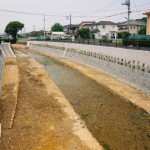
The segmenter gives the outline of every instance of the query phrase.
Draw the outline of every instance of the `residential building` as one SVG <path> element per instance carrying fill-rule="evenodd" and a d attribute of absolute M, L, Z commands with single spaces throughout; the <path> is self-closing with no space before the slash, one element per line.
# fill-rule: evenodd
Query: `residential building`
<path fill-rule="evenodd" d="M 72 36 L 76 35 L 78 28 L 79 25 L 75 24 L 73 24 L 69 25 L 63 26 L 64 32 L 67 34 L 71 34 L 71 36 Z"/>
<path fill-rule="evenodd" d="M 143 14 L 147 15 L 147 23 L 146 34 L 149 35 L 150 35 L 150 11 Z"/>
<path fill-rule="evenodd" d="M 94 30 L 90 31 L 94 34 L 95 34 L 95 38 L 98 39 L 103 39 L 101 38 L 106 37 L 110 39 L 116 39 L 117 35 L 117 31 L 118 29 L 116 23 L 109 21 L 102 21 L 98 22 L 94 24 L 93 23 L 93 27 L 92 29 Z"/>
<path fill-rule="evenodd" d="M 51 32 L 50 38 L 52 39 L 50 40 L 57 39 L 64 39 L 68 36 L 63 32 Z"/>
<path fill-rule="evenodd" d="M 82 21 L 79 25 L 79 29 L 84 28 L 90 28 L 88 29 L 92 30 L 92 27 L 95 22 L 96 21 Z"/>
<path fill-rule="evenodd" d="M 133 35 L 137 35 L 139 30 L 145 26 L 146 24 L 143 22 L 134 20 L 130 20 L 129 23 L 129 32 Z M 128 21 L 124 21 L 126 22 L 118 23 L 118 33 L 121 32 L 128 32 Z"/>

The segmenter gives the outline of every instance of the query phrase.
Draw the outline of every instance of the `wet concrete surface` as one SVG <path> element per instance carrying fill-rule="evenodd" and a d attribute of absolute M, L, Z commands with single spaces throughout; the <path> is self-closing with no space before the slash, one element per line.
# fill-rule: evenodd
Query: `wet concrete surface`
<path fill-rule="evenodd" d="M 28 52 L 29 56 L 35 59 L 42 64 L 45 69 L 53 79 L 62 92 L 72 105 L 75 111 L 79 114 L 86 124 L 88 128 L 101 145 L 107 150 L 150 150 L 150 116 L 143 110 L 135 106 L 109 91 L 95 82 L 89 79 L 81 74 L 75 70 L 59 62 L 59 60 L 49 57 L 34 53 Z"/>

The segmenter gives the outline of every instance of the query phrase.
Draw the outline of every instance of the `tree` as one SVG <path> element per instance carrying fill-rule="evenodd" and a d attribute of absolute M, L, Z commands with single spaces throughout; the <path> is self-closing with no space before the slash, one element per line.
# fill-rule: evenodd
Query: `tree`
<path fill-rule="evenodd" d="M 43 35 L 43 34 L 37 31 L 33 31 L 30 33 L 32 37 L 35 37 Z"/>
<path fill-rule="evenodd" d="M 77 31 L 78 38 L 79 36 L 84 39 L 89 39 L 90 37 L 90 29 L 88 28 L 82 28 Z"/>
<path fill-rule="evenodd" d="M 138 33 L 140 35 L 146 35 L 146 26 L 145 26 L 139 30 Z"/>
<path fill-rule="evenodd" d="M 91 35 L 91 39 L 95 40 L 95 34 L 92 33 Z"/>
<path fill-rule="evenodd" d="M 130 33 L 125 31 L 126 32 L 122 32 L 118 33 L 118 38 L 123 39 L 127 38 L 130 34 L 131 35 Z"/>
<path fill-rule="evenodd" d="M 131 34 L 128 32 L 123 32 L 122 35 L 122 41 L 124 45 L 128 45 L 128 38 Z"/>
<path fill-rule="evenodd" d="M 140 19 L 136 19 L 136 21 L 140 21 L 146 23 L 147 23 L 147 17 L 144 17 Z"/>
<path fill-rule="evenodd" d="M 63 31 L 63 27 L 60 23 L 56 23 L 51 27 L 51 31 L 56 31 L 60 32 Z"/>
<path fill-rule="evenodd" d="M 9 36 L 10 34 L 15 41 L 17 38 L 17 34 L 19 31 L 20 29 L 21 31 L 24 26 L 24 24 L 23 24 L 18 21 L 12 21 L 14 22 L 9 22 L 5 29 L 5 31 Z"/>

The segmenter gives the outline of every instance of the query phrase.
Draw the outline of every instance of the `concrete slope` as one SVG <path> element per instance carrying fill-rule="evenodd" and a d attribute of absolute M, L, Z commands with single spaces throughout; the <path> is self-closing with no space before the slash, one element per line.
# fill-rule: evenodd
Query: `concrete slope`
<path fill-rule="evenodd" d="M 3 57 L 7 58 L 8 57 L 16 57 L 10 46 L 10 43 L 2 43 L 0 49 L 1 47 Z"/>

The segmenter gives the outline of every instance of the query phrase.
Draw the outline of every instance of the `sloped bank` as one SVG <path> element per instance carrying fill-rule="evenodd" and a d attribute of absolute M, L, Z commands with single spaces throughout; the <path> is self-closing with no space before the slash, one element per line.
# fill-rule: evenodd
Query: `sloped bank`
<path fill-rule="evenodd" d="M 49 76 L 43 69 L 39 63 L 23 54 L 18 52 L 17 57 L 19 64 L 19 68 L 20 80 L 18 96 L 18 104 L 15 118 L 12 130 L 5 130 L 3 136 L 3 141 L 0 147 L 1 148 L 6 150 L 12 148 L 15 150 L 22 149 L 49 149 L 56 150 L 60 149 L 65 150 L 81 149 L 86 150 L 98 150 L 102 149 L 102 148 L 93 137 L 86 127 L 83 122 L 81 122 L 79 118 L 74 111 L 71 106 L 62 94 L 53 81 Z"/>
<path fill-rule="evenodd" d="M 5 58 L 5 65 L 3 70 L 2 85 L 2 93 L 0 103 L 1 101 L 2 106 L 1 111 L 2 109 L 2 115 L 1 113 L 2 121 L 2 129 L 7 128 L 12 128 L 13 123 L 15 115 L 15 113 L 17 105 L 18 90 L 19 84 L 19 79 L 18 64 L 16 58 L 17 57 L 8 57 L 10 58 Z"/>
<path fill-rule="evenodd" d="M 72 61 L 65 59 L 63 59 L 59 61 L 61 61 L 64 63 L 77 70 L 83 74 L 88 77 L 107 88 L 109 90 L 116 94 L 121 96 L 122 97 L 127 101 L 129 101 L 139 107 L 144 109 L 145 110 L 150 114 L 150 96 L 132 87 L 127 85 L 122 82 L 121 82 L 114 78 L 102 72 L 95 70 L 91 68 L 86 65 L 77 63 L 77 62 Z M 32 48 L 33 48 L 39 52 L 43 54 L 49 55 L 58 58 L 56 57 L 60 56 L 60 50 L 53 49 L 40 47 L 38 46 L 32 46 Z M 52 55 L 56 52 L 57 55 Z M 147 80 L 148 84 L 150 83 Z M 61 52 L 62 54 L 64 53 L 62 52 Z M 74 55 L 71 56 L 74 57 Z M 78 57 L 78 56 L 79 55 L 75 56 Z"/>

